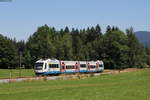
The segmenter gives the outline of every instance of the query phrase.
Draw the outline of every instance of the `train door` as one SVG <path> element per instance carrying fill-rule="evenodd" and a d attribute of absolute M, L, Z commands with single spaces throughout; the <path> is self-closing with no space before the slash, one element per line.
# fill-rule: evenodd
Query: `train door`
<path fill-rule="evenodd" d="M 63 61 L 61 64 L 61 72 L 65 72 L 65 65 Z"/>
<path fill-rule="evenodd" d="M 96 63 L 96 71 L 100 70 L 99 69 L 99 63 Z"/>
<path fill-rule="evenodd" d="M 88 71 L 90 71 L 90 64 L 88 62 Z"/>
<path fill-rule="evenodd" d="M 75 67 L 76 65 L 76 72 L 79 72 L 79 65 L 76 61 Z"/>

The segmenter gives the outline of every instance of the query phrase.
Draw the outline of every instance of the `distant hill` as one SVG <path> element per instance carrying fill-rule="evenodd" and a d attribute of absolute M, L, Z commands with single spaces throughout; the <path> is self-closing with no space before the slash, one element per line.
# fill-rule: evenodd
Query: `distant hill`
<path fill-rule="evenodd" d="M 135 34 L 136 36 L 143 45 L 144 43 L 144 46 L 149 47 L 150 47 L 150 32 L 148 31 L 139 31 L 135 32 Z"/>

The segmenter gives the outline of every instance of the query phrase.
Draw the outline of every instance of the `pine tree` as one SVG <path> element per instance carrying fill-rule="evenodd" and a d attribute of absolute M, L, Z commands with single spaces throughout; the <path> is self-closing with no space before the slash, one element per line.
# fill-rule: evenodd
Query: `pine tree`
<path fill-rule="evenodd" d="M 104 47 L 102 51 L 104 51 L 102 55 L 104 57 L 103 61 L 104 59 L 105 64 L 107 67 L 108 68 L 115 69 L 113 68 L 118 69 L 126 68 L 127 66 L 127 59 L 128 47 L 126 43 L 127 41 L 127 37 L 123 32 L 119 31 L 107 31 L 109 32 L 105 33 L 103 43 L 103 47 Z"/>
<path fill-rule="evenodd" d="M 143 67 L 143 63 L 144 57 L 145 56 L 143 48 L 141 44 L 140 44 L 133 31 L 133 30 L 132 26 L 131 28 L 126 30 L 128 38 L 128 48 L 129 46 L 128 59 L 129 67 Z"/>
<path fill-rule="evenodd" d="M 101 28 L 98 23 L 95 28 L 97 34 L 99 34 L 101 36 L 102 35 Z"/>
<path fill-rule="evenodd" d="M 111 31 L 111 28 L 109 24 L 106 29 L 106 33 Z"/>
<path fill-rule="evenodd" d="M 3 69 L 7 69 L 8 67 L 15 68 L 19 65 L 18 64 L 16 61 L 17 61 L 17 49 L 12 40 L 8 38 L 3 36 L 3 35 L 0 34 L 0 68 Z"/>
<path fill-rule="evenodd" d="M 69 33 L 69 28 L 66 26 L 64 30 L 64 33 Z"/>

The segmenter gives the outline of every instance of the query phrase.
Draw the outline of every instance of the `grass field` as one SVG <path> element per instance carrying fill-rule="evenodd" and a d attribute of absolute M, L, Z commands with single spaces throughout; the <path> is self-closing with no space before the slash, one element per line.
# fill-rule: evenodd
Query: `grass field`
<path fill-rule="evenodd" d="M 11 77 L 14 78 L 19 77 L 20 71 L 19 69 L 11 69 L 13 70 L 7 69 L 0 69 L 0 78 L 10 78 L 10 71 L 11 73 Z M 25 77 L 34 76 L 35 75 L 33 69 L 21 69 L 21 77 Z"/>
<path fill-rule="evenodd" d="M 150 69 L 145 69 L 147 70 L 142 70 L 135 72 L 130 72 L 118 74 L 110 75 L 105 75 L 93 77 L 90 77 L 85 79 L 77 80 L 61 80 L 41 81 L 28 82 L 10 83 L 0 84 L 0 100 L 150 100 Z"/>

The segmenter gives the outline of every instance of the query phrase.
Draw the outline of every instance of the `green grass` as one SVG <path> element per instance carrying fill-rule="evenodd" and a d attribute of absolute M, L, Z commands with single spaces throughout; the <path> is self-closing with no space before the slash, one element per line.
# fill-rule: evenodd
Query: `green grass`
<path fill-rule="evenodd" d="M 10 71 L 12 76 L 11 77 L 14 78 L 19 77 L 19 73 L 20 71 L 19 69 L 11 69 L 13 70 L 5 69 L 0 69 L 0 78 L 10 78 L 10 73 Z M 35 75 L 33 69 L 21 69 L 21 73 L 21 77 L 27 77 L 34 76 Z"/>
<path fill-rule="evenodd" d="M 132 72 L 124 73 L 113 75 L 106 75 L 94 77 L 90 77 L 85 79 L 77 80 L 60 80 L 42 81 L 26 82 L 10 83 L 0 84 L 0 100 L 150 100 L 150 69 L 145 69 L 147 70 L 141 70 L 136 72 Z"/>

